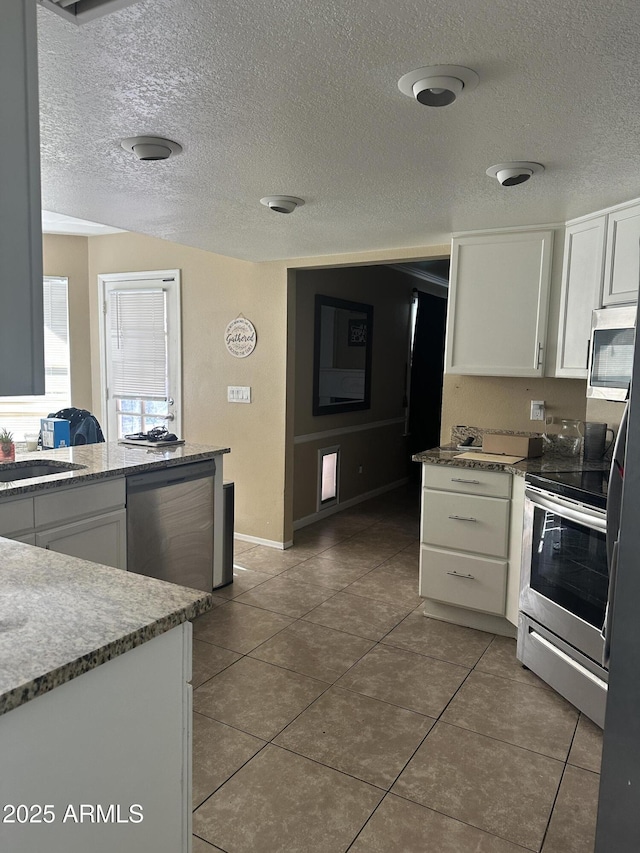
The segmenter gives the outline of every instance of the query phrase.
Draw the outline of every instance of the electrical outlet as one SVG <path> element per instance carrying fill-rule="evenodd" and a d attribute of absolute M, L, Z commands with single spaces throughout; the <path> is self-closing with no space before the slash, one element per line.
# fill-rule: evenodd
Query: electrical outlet
<path fill-rule="evenodd" d="M 545 421 L 545 402 L 542 400 L 532 400 L 530 407 L 530 420 L 538 420 Z"/>
<path fill-rule="evenodd" d="M 231 403 L 251 403 L 251 386 L 228 386 L 227 400 Z"/>

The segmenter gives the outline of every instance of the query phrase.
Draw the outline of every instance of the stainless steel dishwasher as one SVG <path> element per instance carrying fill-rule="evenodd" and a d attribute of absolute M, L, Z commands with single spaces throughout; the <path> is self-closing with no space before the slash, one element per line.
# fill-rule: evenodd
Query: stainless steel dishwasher
<path fill-rule="evenodd" d="M 215 460 L 208 460 L 148 472 L 127 477 L 127 570 L 181 585 L 211 592 L 213 586 L 213 552 L 214 530 L 213 521 Z"/>

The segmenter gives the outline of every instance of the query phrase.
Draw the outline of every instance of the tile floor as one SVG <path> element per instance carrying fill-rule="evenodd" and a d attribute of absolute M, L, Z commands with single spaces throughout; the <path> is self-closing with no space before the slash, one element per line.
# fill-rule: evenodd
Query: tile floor
<path fill-rule="evenodd" d="M 297 532 L 294 547 L 284 552 L 237 541 L 235 583 L 215 594 L 216 607 L 194 622 L 194 740 L 193 757 L 194 853 L 340 853 L 523 853 L 592 853 L 600 766 L 601 734 L 598 728 L 516 661 L 513 640 L 424 618 L 418 594 L 418 492 L 407 487 L 370 501 Z"/>

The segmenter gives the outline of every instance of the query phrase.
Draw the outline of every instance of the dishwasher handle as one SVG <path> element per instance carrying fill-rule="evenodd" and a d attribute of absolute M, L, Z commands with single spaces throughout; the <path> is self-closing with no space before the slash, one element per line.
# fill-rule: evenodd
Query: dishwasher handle
<path fill-rule="evenodd" d="M 190 463 L 182 465 L 176 465 L 165 468 L 157 469 L 126 477 L 127 494 L 161 487 L 213 476 L 216 470 L 215 459 L 200 462 Z"/>

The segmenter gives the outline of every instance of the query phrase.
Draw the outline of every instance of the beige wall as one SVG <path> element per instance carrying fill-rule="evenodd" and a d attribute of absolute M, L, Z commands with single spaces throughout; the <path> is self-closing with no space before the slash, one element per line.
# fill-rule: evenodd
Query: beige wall
<path fill-rule="evenodd" d="M 531 432 L 558 431 L 558 424 L 547 427 L 542 422 L 529 420 L 530 400 L 545 400 L 546 414 L 556 420 L 567 418 L 584 420 L 586 412 L 586 380 L 542 378 L 536 379 L 445 375 L 443 397 L 443 413 L 441 429 L 441 442 L 449 443 L 452 426 L 463 425 Z"/>
<path fill-rule="evenodd" d="M 88 278 L 88 237 L 45 234 L 43 238 L 43 266 L 45 275 L 68 277 L 70 353 L 71 371 L 71 401 L 73 406 L 93 411 L 92 396 L 91 369 L 90 317 Z"/>
<path fill-rule="evenodd" d="M 177 268 L 181 270 L 183 365 L 183 437 L 192 442 L 231 447 L 232 452 L 224 459 L 224 477 L 236 482 L 236 531 L 276 542 L 284 542 L 285 404 L 287 298 L 286 271 L 281 264 L 254 264 L 131 233 L 90 238 L 89 268 L 92 338 L 92 371 L 95 408 L 99 409 L 100 391 L 99 321 L 97 279 L 99 273 L 127 272 Z M 241 313 L 253 322 L 257 331 L 257 347 L 251 356 L 238 360 L 228 353 L 223 340 L 226 325 Z M 251 405 L 227 403 L 227 385 L 249 385 L 252 389 Z"/>

